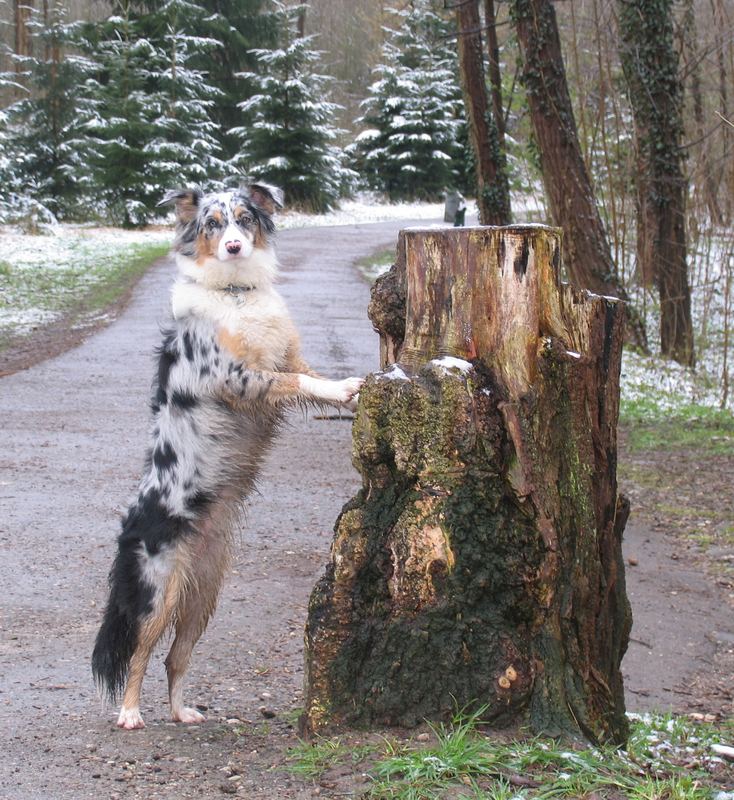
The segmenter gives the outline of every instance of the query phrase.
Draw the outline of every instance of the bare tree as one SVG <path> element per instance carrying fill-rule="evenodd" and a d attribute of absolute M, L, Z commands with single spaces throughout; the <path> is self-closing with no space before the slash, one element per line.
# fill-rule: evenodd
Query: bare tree
<path fill-rule="evenodd" d="M 502 92 L 501 73 L 499 59 L 499 45 L 497 33 L 497 18 L 494 0 L 484 0 L 485 22 L 487 41 L 488 65 L 488 73 L 491 90 L 493 112 L 497 129 L 498 139 L 500 148 L 504 151 L 505 145 L 505 122 Z"/>
<path fill-rule="evenodd" d="M 477 188 L 477 201 L 480 223 L 487 225 L 508 225 L 511 221 L 511 210 L 505 156 L 500 144 L 496 119 L 489 102 L 486 88 L 479 8 L 479 0 L 459 0 L 455 6 L 458 41 L 459 64 L 470 140 L 474 152 Z"/>
<path fill-rule="evenodd" d="M 683 147 L 682 87 L 678 69 L 678 57 L 673 44 L 672 0 L 619 0 L 619 27 L 621 59 L 634 116 L 638 163 L 636 186 L 637 210 L 637 252 L 640 271 L 646 282 L 656 282 L 660 298 L 660 333 L 662 354 L 686 365 L 694 365 L 694 351 L 690 292 L 687 267 L 687 244 L 685 218 L 688 183 L 683 170 Z"/>
<path fill-rule="evenodd" d="M 29 25 L 33 10 L 33 0 L 13 0 L 14 12 L 14 52 L 16 56 L 22 57 L 31 55 L 31 38 Z M 20 73 L 23 69 L 21 61 L 17 60 L 15 63 L 16 72 Z"/>

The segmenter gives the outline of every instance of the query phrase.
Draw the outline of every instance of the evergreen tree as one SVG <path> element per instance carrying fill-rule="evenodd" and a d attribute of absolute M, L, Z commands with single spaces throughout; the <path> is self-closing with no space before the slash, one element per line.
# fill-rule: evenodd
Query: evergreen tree
<path fill-rule="evenodd" d="M 457 82 L 455 60 L 447 57 L 444 35 L 448 32 L 447 22 L 436 9 L 433 0 L 415 0 L 409 8 L 392 11 L 397 17 L 398 28 L 391 30 L 383 49 L 383 63 L 376 68 L 378 79 L 370 86 L 368 98 L 363 102 L 364 114 L 357 122 L 366 128 L 357 138 L 350 150 L 356 167 L 370 188 L 386 193 L 391 200 L 437 199 L 447 187 L 464 187 L 467 183 L 467 163 L 464 149 L 459 144 L 462 110 L 461 92 Z"/>
<path fill-rule="evenodd" d="M 32 56 L 14 57 L 21 67 L 20 75 L 24 96 L 7 108 L 2 122 L 4 158 L 0 157 L 0 178 L 7 196 L 13 195 L 17 217 L 35 213 L 50 218 L 77 218 L 85 215 L 92 187 L 89 167 L 91 144 L 87 128 L 96 115 L 96 102 L 85 89 L 94 66 L 90 60 L 73 52 L 80 26 L 67 22 L 65 5 L 58 0 L 46 12 L 46 19 L 35 9 L 30 10 L 29 30 L 33 41 Z"/>
<path fill-rule="evenodd" d="M 255 94 L 256 88 L 252 81 L 244 76 L 255 70 L 258 61 L 251 49 L 277 46 L 278 35 L 275 16 L 264 12 L 267 0 L 199 0 L 199 4 L 207 14 L 197 26 L 200 33 L 220 42 L 222 46 L 194 55 L 191 60 L 192 68 L 207 72 L 209 84 L 218 90 L 209 112 L 210 117 L 217 127 L 216 134 L 224 158 L 229 159 L 238 154 L 240 146 L 240 137 L 231 135 L 230 129 L 243 125 L 243 113 L 237 106 L 242 100 Z"/>
<path fill-rule="evenodd" d="M 337 105 L 325 99 L 331 79 L 314 71 L 314 66 L 321 54 L 311 47 L 314 36 L 298 36 L 297 25 L 302 6 L 287 7 L 282 2 L 274 2 L 274 15 L 282 37 L 281 46 L 275 49 L 256 49 L 252 51 L 258 61 L 258 71 L 243 74 L 257 86 L 256 94 L 238 105 L 244 113 L 252 116 L 252 123 L 234 128 L 232 133 L 241 137 L 242 151 L 233 164 L 255 178 L 268 180 L 284 189 L 289 204 L 310 211 L 321 212 L 329 209 L 344 192 L 354 174 L 343 166 L 341 151 L 333 144 L 340 131 L 331 123 Z"/>
<path fill-rule="evenodd" d="M 143 224 L 156 214 L 156 205 L 168 187 L 195 182 L 210 187 L 218 185 L 224 169 L 219 157 L 215 125 L 208 116 L 218 91 L 208 83 L 204 73 L 189 66 L 194 56 L 217 47 L 219 43 L 210 38 L 197 36 L 193 32 L 205 11 L 189 0 L 169 0 L 145 13 L 130 0 L 121 0 L 120 13 L 90 28 L 87 44 L 100 64 L 96 93 L 100 99 L 98 121 L 92 128 L 98 142 L 98 154 L 94 161 L 95 177 L 114 220 L 127 227 Z"/>
<path fill-rule="evenodd" d="M 0 108 L 0 224 L 8 221 L 11 208 L 11 195 L 15 178 L 15 171 L 8 127 L 8 114 L 4 108 Z M 0 73 L 0 98 L 17 86 L 13 75 L 3 69 Z M 0 34 L 9 27 L 9 23 L 1 15 L 8 12 L 6 0 L 0 0 Z M 10 63 L 10 48 L 4 42 L 0 42 L 0 64 Z"/>

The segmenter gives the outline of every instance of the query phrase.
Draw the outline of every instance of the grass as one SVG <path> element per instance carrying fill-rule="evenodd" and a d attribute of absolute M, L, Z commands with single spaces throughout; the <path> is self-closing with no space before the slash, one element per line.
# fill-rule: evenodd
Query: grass
<path fill-rule="evenodd" d="M 328 769 L 344 759 L 349 749 L 343 746 L 339 738 L 333 739 L 320 739 L 313 743 L 303 741 L 289 751 L 288 763 L 288 770 L 297 775 L 312 779 L 318 778 Z"/>
<path fill-rule="evenodd" d="M 341 739 L 320 739 L 314 744 L 303 743 L 290 751 L 288 768 L 293 773 L 315 781 L 330 769 L 363 762 L 369 756 L 369 788 L 363 797 L 378 800 L 567 800 L 574 798 L 621 800 L 710 800 L 734 782 L 734 770 L 715 757 L 711 745 L 730 739 L 734 731 L 731 723 L 717 725 L 669 715 L 649 715 L 631 718 L 632 733 L 626 750 L 575 746 L 540 737 L 508 739 L 486 736 L 481 729 L 481 711 L 470 716 L 458 714 L 451 724 L 431 726 L 432 740 L 425 747 L 416 742 L 398 744 L 386 738 L 379 750 L 352 749 Z"/>
<path fill-rule="evenodd" d="M 357 268 L 370 284 L 374 283 L 377 278 L 389 269 L 391 265 L 395 262 L 395 249 L 391 248 L 386 250 L 381 250 L 368 256 L 358 260 L 356 263 Z"/>
<path fill-rule="evenodd" d="M 345 762 L 357 764 L 363 761 L 375 751 L 375 746 L 371 744 L 364 744 L 354 745 L 345 743 L 339 736 L 332 738 L 319 738 L 314 742 L 301 741 L 298 745 L 289 750 L 287 769 L 294 774 L 310 779 L 319 779 L 328 769 Z"/>
<path fill-rule="evenodd" d="M 632 400 L 622 400 L 620 410 L 620 422 L 629 432 L 629 446 L 631 451 L 638 452 L 656 449 L 671 450 L 678 448 L 697 448 L 702 454 L 721 455 L 734 455 L 734 416 L 730 411 L 692 403 L 680 405 L 674 410 L 665 410 L 652 398 L 639 398 Z"/>
<path fill-rule="evenodd" d="M 673 533 L 703 552 L 712 552 L 712 558 L 707 566 L 718 578 L 733 574 L 734 563 L 724 557 L 721 551 L 734 546 L 734 502 L 731 491 L 731 473 L 734 468 L 734 413 L 718 407 L 719 399 L 706 375 L 697 375 L 675 364 L 625 352 L 622 368 L 622 392 L 620 407 L 620 449 L 618 471 L 621 491 L 630 496 L 635 515 L 654 529 Z"/>
<path fill-rule="evenodd" d="M 64 232 L 59 236 L 0 237 L 0 243 L 13 251 L 13 256 L 0 262 L 0 349 L 43 324 L 64 318 L 70 326 L 83 324 L 101 313 L 121 297 L 154 260 L 166 254 L 170 245 L 166 240 L 133 241 L 121 235 L 118 241 L 113 235 L 97 239 L 92 232 Z"/>

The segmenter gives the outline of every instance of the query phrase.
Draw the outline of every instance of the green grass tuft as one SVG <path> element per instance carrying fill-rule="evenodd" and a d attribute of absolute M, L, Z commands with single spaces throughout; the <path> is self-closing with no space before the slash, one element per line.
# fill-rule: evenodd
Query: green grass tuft
<path fill-rule="evenodd" d="M 361 259 L 355 262 L 358 269 L 370 284 L 374 283 L 378 277 L 386 272 L 395 261 L 395 248 L 379 251 Z"/>
<path fill-rule="evenodd" d="M 599 800 L 710 800 L 731 775 L 723 772 L 727 768 L 714 758 L 711 745 L 730 735 L 731 727 L 694 722 L 686 717 L 647 715 L 631 718 L 631 737 L 626 751 L 573 745 L 541 737 L 509 740 L 488 736 L 481 731 L 481 709 L 473 714 L 459 713 L 449 725 L 431 726 L 432 742 L 425 747 L 416 742 L 399 745 L 385 739 L 378 755 L 373 748 L 352 748 L 341 739 L 318 740 L 315 744 L 301 743 L 289 756 L 289 771 L 317 780 L 327 769 L 350 762 L 356 764 L 372 754 L 374 762 L 368 770 L 372 783 L 364 797 L 373 800 L 572 800 L 595 797 Z"/>
<path fill-rule="evenodd" d="M 634 452 L 658 449 L 670 450 L 680 448 L 698 448 L 704 453 L 720 455 L 734 454 L 734 416 L 730 411 L 694 404 L 683 405 L 672 411 L 663 410 L 651 399 L 637 399 L 633 401 L 622 401 L 620 409 L 620 421 L 629 431 L 629 447 Z"/>
<path fill-rule="evenodd" d="M 306 778 L 314 779 L 318 778 L 329 768 L 337 763 L 347 755 L 348 751 L 341 743 L 339 738 L 333 739 L 320 739 L 314 743 L 303 741 L 289 750 L 287 767 L 288 771 Z"/>
<path fill-rule="evenodd" d="M 329 769 L 343 762 L 359 763 L 375 751 L 375 746 L 371 744 L 351 745 L 345 744 L 339 736 L 334 738 L 318 738 L 315 742 L 300 741 L 298 745 L 290 749 L 288 753 L 286 768 L 289 772 L 311 779 L 318 779 Z"/>

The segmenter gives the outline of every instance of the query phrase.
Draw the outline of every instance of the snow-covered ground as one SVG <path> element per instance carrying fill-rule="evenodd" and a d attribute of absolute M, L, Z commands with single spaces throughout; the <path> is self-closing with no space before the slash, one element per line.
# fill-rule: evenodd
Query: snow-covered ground
<path fill-rule="evenodd" d="M 719 408 L 721 400 L 721 388 L 710 377 L 700 371 L 696 373 L 692 370 L 674 362 L 653 356 L 646 356 L 626 349 L 623 356 L 620 385 L 623 408 L 631 409 L 644 404 L 646 416 L 656 415 L 662 418 L 680 411 L 689 406 L 704 406 L 710 408 Z"/>
<path fill-rule="evenodd" d="M 22 334 L 58 318 L 79 296 L 123 271 L 132 259 L 165 251 L 166 245 L 171 239 L 171 231 L 166 228 L 138 231 L 65 225 L 47 227 L 43 235 L 29 235 L 12 228 L 0 228 L 0 336 Z"/>
<path fill-rule="evenodd" d="M 339 209 L 320 215 L 315 215 L 286 210 L 275 217 L 278 228 L 298 228 L 320 226 L 336 226 L 362 224 L 396 219 L 433 220 L 442 219 L 444 211 L 443 203 L 415 203 L 379 204 L 364 198 L 364 200 L 343 201 Z"/>

